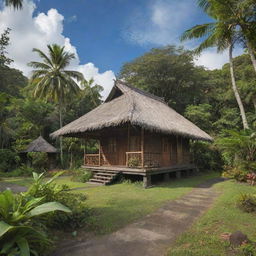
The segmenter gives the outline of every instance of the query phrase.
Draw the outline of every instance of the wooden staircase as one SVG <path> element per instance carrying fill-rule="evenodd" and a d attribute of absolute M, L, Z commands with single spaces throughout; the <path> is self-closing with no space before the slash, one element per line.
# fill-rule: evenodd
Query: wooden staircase
<path fill-rule="evenodd" d="M 97 184 L 108 185 L 112 183 L 116 178 L 118 176 L 119 172 L 114 172 L 101 170 L 99 171 L 93 171 L 93 176 L 89 181 L 89 183 L 93 184 Z"/>

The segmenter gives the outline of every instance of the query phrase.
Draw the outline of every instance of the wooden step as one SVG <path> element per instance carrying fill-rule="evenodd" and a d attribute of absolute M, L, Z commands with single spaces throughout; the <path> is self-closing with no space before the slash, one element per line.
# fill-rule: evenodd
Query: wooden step
<path fill-rule="evenodd" d="M 106 173 L 100 172 L 95 172 L 96 175 L 107 176 L 108 176 L 112 177 L 116 175 L 116 173 L 110 173 L 104 172 Z"/>
<path fill-rule="evenodd" d="M 89 181 L 91 183 L 95 183 L 99 184 L 106 185 L 110 184 L 116 177 L 119 174 L 116 172 L 110 172 L 102 170 L 98 171 L 93 171 L 94 175 L 93 176 Z"/>
<path fill-rule="evenodd" d="M 93 178 L 88 181 L 90 182 L 94 182 L 101 183 L 105 184 L 106 182 L 104 180 L 96 179 Z"/>
<path fill-rule="evenodd" d="M 112 180 L 112 177 L 106 176 L 104 176 L 96 174 L 96 175 L 93 176 L 93 178 L 107 180 Z"/>

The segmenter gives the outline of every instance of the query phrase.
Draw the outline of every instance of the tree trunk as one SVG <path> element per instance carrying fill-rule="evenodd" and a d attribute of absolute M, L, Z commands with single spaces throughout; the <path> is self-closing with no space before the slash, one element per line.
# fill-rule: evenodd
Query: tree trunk
<path fill-rule="evenodd" d="M 253 97 L 252 101 L 254 106 L 255 112 L 256 114 L 256 97 Z"/>
<path fill-rule="evenodd" d="M 239 107 L 242 120 L 244 130 L 245 129 L 249 129 L 249 128 L 245 112 L 244 107 L 239 94 L 235 79 L 234 73 L 233 58 L 232 54 L 233 50 L 233 46 L 231 45 L 230 44 L 229 51 L 229 55 L 230 69 L 230 73 L 231 77 L 232 87 L 237 103 Z"/>
<path fill-rule="evenodd" d="M 62 137 L 61 135 L 59 140 L 60 144 L 60 155 L 61 165 L 63 168 L 63 144 Z M 60 101 L 59 106 L 59 120 L 60 128 L 64 127 L 63 126 L 62 113 L 62 105 Z"/>
<path fill-rule="evenodd" d="M 255 55 L 253 51 L 253 49 L 250 44 L 248 40 L 247 39 L 247 44 L 248 52 L 251 58 L 252 63 L 255 71 L 256 73 L 256 59 Z"/>

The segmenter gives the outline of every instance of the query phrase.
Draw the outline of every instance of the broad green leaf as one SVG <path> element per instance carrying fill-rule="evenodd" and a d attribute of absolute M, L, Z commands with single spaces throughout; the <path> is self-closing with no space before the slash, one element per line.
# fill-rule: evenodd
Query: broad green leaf
<path fill-rule="evenodd" d="M 57 178 L 65 172 L 61 171 L 57 173 L 53 176 L 53 177 L 46 182 L 45 183 L 45 184 L 49 184 L 55 180 Z"/>
<path fill-rule="evenodd" d="M 21 256 L 30 256 L 30 250 L 28 242 L 25 238 L 21 238 L 16 241 L 16 242 L 20 250 Z"/>
<path fill-rule="evenodd" d="M 28 213 L 29 217 L 33 217 L 36 216 L 50 212 L 57 211 L 61 211 L 69 213 L 72 211 L 67 207 L 65 206 L 60 203 L 56 202 L 49 202 L 47 203 L 46 203 L 36 207 L 33 209 Z"/>
<path fill-rule="evenodd" d="M 25 213 L 31 210 L 31 208 L 32 208 L 40 202 L 45 197 L 41 197 L 37 198 L 33 198 L 31 199 L 25 204 L 24 209 L 24 213 Z"/>
<path fill-rule="evenodd" d="M 14 227 L 8 224 L 3 221 L 0 221 L 0 237 L 1 239 L 3 235 L 4 235 Z"/>

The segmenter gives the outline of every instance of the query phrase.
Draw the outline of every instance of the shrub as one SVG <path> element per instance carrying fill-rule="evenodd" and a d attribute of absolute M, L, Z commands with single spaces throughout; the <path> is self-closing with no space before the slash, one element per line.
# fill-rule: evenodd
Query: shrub
<path fill-rule="evenodd" d="M 20 161 L 20 158 L 17 153 L 8 149 L 0 149 L 0 172 L 8 172 L 14 169 Z"/>
<path fill-rule="evenodd" d="M 227 170 L 226 171 L 222 173 L 223 177 L 234 179 L 239 182 L 246 182 L 247 180 L 247 176 L 248 172 L 237 168 L 234 168 Z"/>
<path fill-rule="evenodd" d="M 246 130 L 243 131 L 225 130 L 223 136 L 216 140 L 216 144 L 222 152 L 223 158 L 228 166 L 240 169 L 244 171 L 251 172 L 256 171 L 256 137 L 255 139 L 256 134 L 254 131 Z"/>
<path fill-rule="evenodd" d="M 131 157 L 128 161 L 128 166 L 131 167 L 138 167 L 140 163 L 140 162 L 139 158 L 135 157 Z"/>
<path fill-rule="evenodd" d="M 255 184 L 256 180 L 256 173 L 248 173 L 246 177 L 247 178 L 247 182 L 251 185 L 253 186 Z"/>
<path fill-rule="evenodd" d="M 85 223 L 87 219 L 88 215 L 88 211 L 85 205 L 86 196 L 79 194 L 73 194 L 66 191 L 67 187 L 65 186 L 60 186 L 53 182 L 55 179 L 63 173 L 59 172 L 52 178 L 45 182 L 43 181 L 44 175 L 42 174 L 39 175 L 33 172 L 35 182 L 30 188 L 27 193 L 29 195 L 35 197 L 39 197 L 44 196 L 44 202 L 53 201 L 57 201 L 65 205 L 70 208 L 72 212 L 67 214 L 68 213 L 63 213 L 57 212 L 52 214 L 46 215 L 48 216 L 44 220 L 46 226 L 59 229 L 68 230 L 82 227 Z"/>
<path fill-rule="evenodd" d="M 89 212 L 85 205 L 86 196 L 82 194 L 74 194 L 65 191 L 61 193 L 58 193 L 55 198 L 59 202 L 60 202 L 65 205 L 71 209 L 72 209 L 72 213 L 67 214 L 59 212 L 50 215 L 47 220 L 47 225 L 50 227 L 58 229 L 67 230 L 72 230 L 83 227 L 86 223 L 89 216 Z"/>
<path fill-rule="evenodd" d="M 256 254 L 256 249 L 254 244 L 252 243 L 247 243 L 242 245 L 241 245 L 239 249 L 241 251 L 242 255 L 247 256 L 255 256 Z"/>
<path fill-rule="evenodd" d="M 36 198 L 26 196 L 28 195 L 22 193 L 15 195 L 11 190 L 7 190 L 0 193 L 0 240 L 1 248 L 0 255 L 41 255 L 45 254 L 45 250 L 51 245 L 51 243 L 47 236 L 38 223 L 34 224 L 32 219 L 40 215 L 55 211 L 71 212 L 68 208 L 57 202 L 51 202 L 43 203 L 43 197 Z"/>
<path fill-rule="evenodd" d="M 200 171 L 217 171 L 221 172 L 223 169 L 224 162 L 223 162 L 221 154 L 215 146 L 211 144 L 203 142 L 198 141 L 194 141 L 196 142 L 191 143 L 191 152 L 193 157 L 193 161 Z"/>
<path fill-rule="evenodd" d="M 241 194 L 239 198 L 238 199 L 237 203 L 239 208 L 246 212 L 256 212 L 256 195 L 252 194 Z"/>
<path fill-rule="evenodd" d="M 24 164 L 21 165 L 21 166 L 10 172 L 6 173 L 5 177 L 6 176 L 10 177 L 25 176 L 31 176 L 34 171 L 35 173 L 35 169 Z"/>
<path fill-rule="evenodd" d="M 71 180 L 74 181 L 81 182 L 85 183 L 85 182 L 89 181 L 90 178 L 92 178 L 93 174 L 90 170 L 81 168 L 78 169 L 74 170 L 73 169 L 72 174 L 73 174 Z"/>
<path fill-rule="evenodd" d="M 31 161 L 32 167 L 40 172 L 45 171 L 48 167 L 48 157 L 47 153 L 43 152 L 30 152 L 26 154 Z"/>

